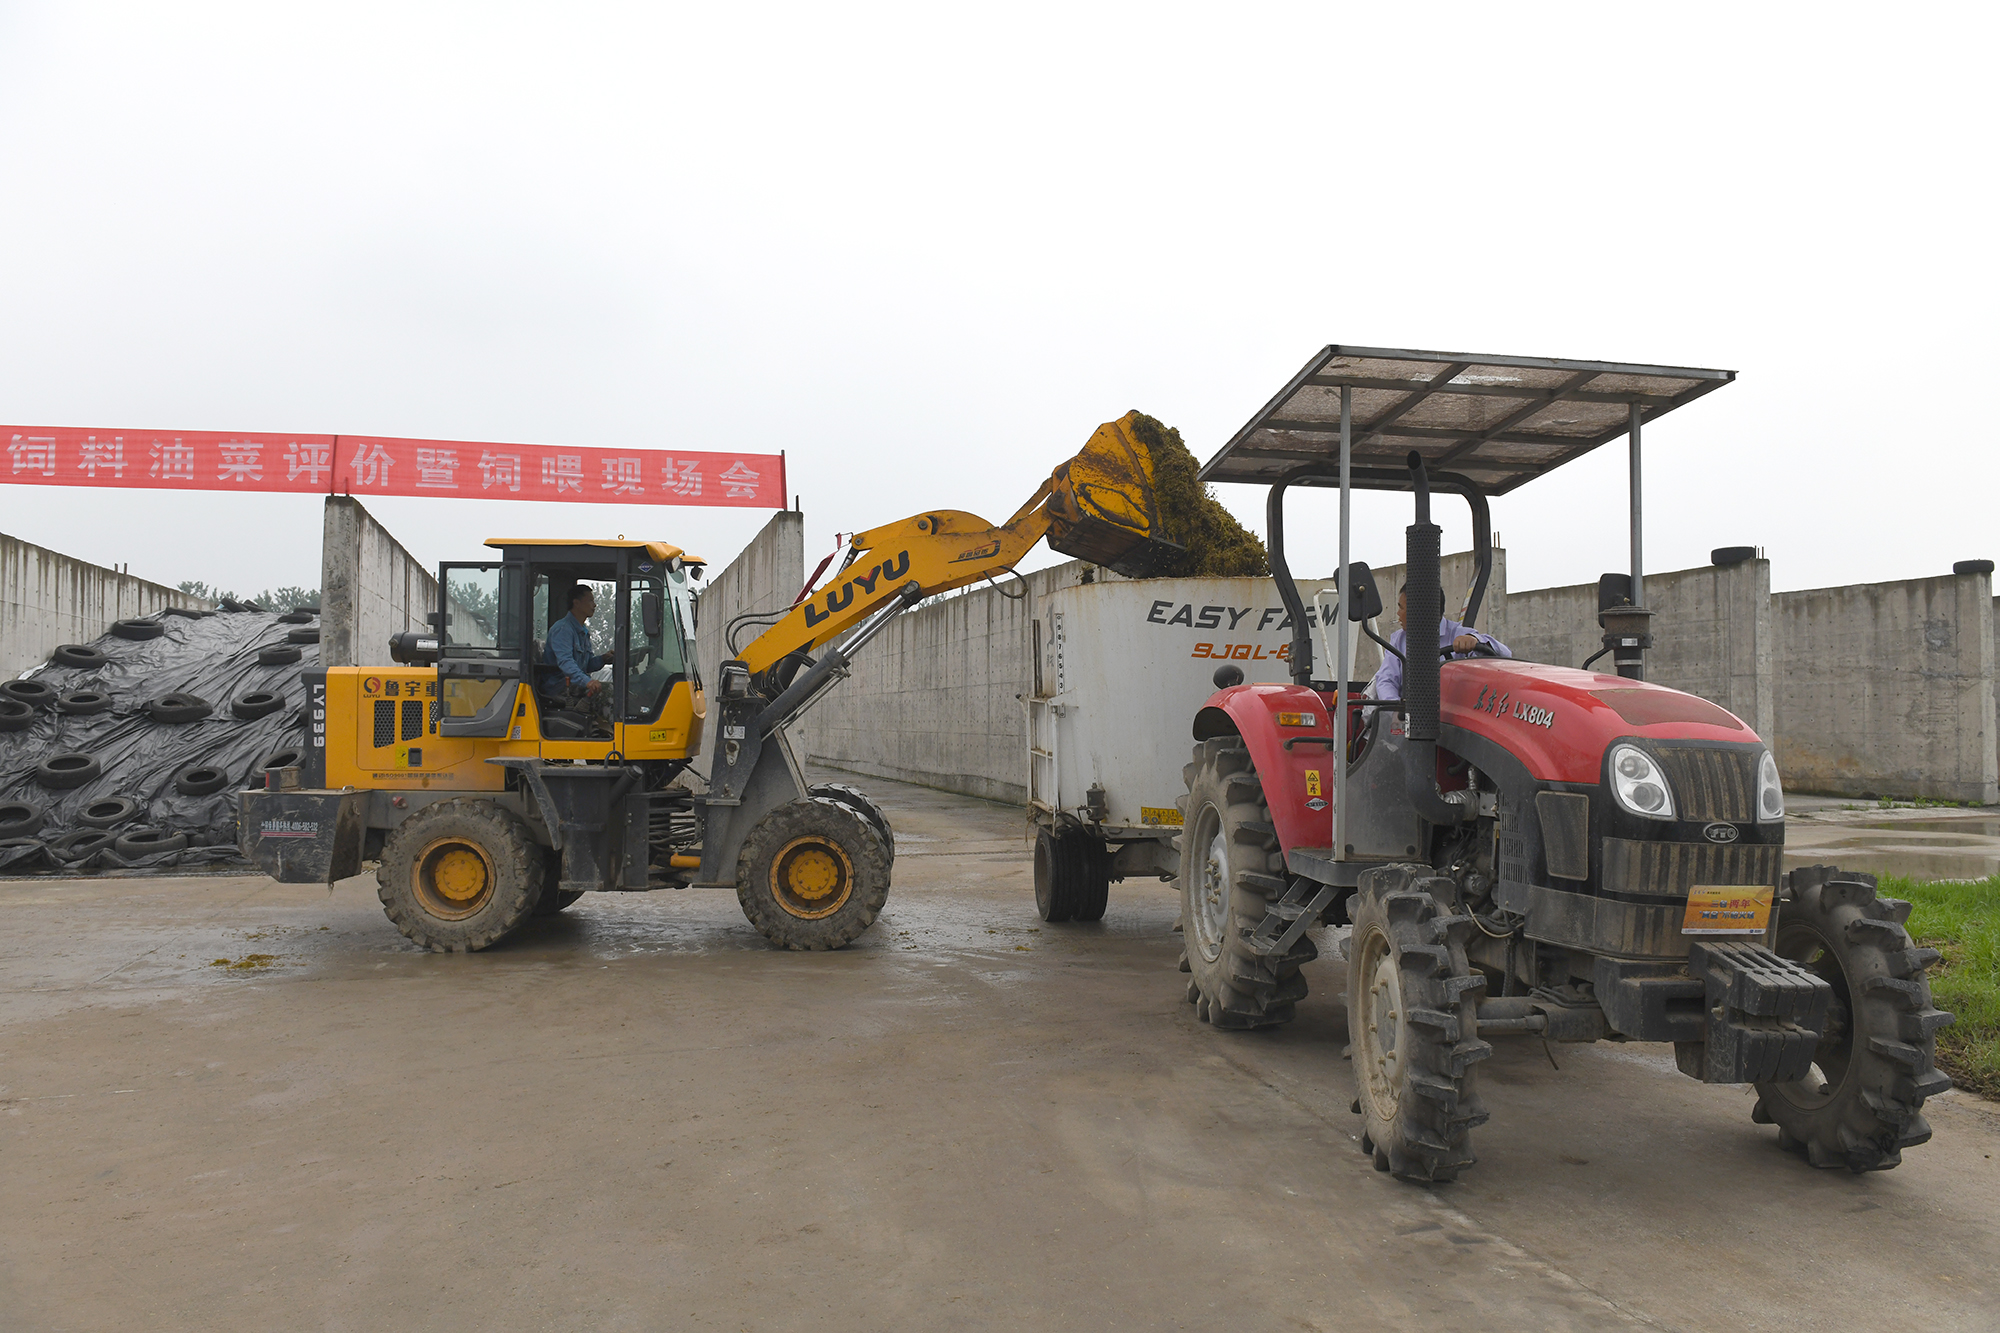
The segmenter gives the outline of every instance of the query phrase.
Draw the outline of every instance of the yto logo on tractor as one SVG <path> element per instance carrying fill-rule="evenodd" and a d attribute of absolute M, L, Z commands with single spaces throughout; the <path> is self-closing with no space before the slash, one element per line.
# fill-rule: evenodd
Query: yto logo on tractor
<path fill-rule="evenodd" d="M 807 626 L 812 626 L 850 605 L 853 599 L 855 586 L 859 584 L 865 594 L 873 595 L 881 578 L 898 579 L 908 572 L 910 563 L 909 553 L 906 549 L 892 561 L 885 561 L 873 567 L 865 574 L 856 574 L 847 579 L 836 589 L 830 589 L 824 596 L 824 610 L 810 602 L 804 607 Z"/>

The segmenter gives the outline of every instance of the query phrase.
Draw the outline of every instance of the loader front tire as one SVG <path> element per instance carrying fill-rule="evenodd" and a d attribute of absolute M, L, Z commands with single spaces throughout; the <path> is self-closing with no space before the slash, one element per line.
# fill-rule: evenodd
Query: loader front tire
<path fill-rule="evenodd" d="M 1308 989 L 1300 967 L 1318 956 L 1316 945 L 1302 933 L 1281 957 L 1254 953 L 1246 936 L 1265 920 L 1271 902 L 1284 894 L 1284 865 L 1259 777 L 1241 738 L 1230 736 L 1203 740 L 1183 774 L 1188 787 L 1180 849 L 1183 937 L 1190 980 L 1186 991 L 1199 1019 L 1221 1028 L 1246 1029 L 1289 1023 Z"/>
<path fill-rule="evenodd" d="M 420 809 L 392 831 L 385 842 L 378 872 L 378 895 L 390 920 L 412 941 L 435 952 L 473 952 L 490 946 L 520 925 L 542 900 L 543 854 L 518 818 L 488 801 L 456 798 Z"/>
<path fill-rule="evenodd" d="M 1902 1149 L 1927 1142 L 1932 1131 L 1920 1111 L 1926 1099 L 1950 1088 L 1951 1080 L 1935 1068 L 1935 1032 L 1954 1019 L 1934 1006 L 1925 972 L 1938 953 L 1914 947 L 1904 925 L 1911 909 L 1907 902 L 1877 897 L 1875 876 L 1815 865 L 1790 871 L 1790 899 L 1779 903 L 1775 952 L 1814 971 L 1833 988 L 1827 1023 L 1815 1050 L 1815 1062 L 1804 1081 L 1758 1085 L 1753 1120 L 1778 1127 L 1780 1146 L 1805 1155 L 1814 1167 L 1862 1172 L 1896 1167 Z"/>
<path fill-rule="evenodd" d="M 876 920 L 887 898 L 890 860 L 877 830 L 852 806 L 829 797 L 810 797 L 777 807 L 760 820 L 743 842 L 737 869 L 737 892 L 746 918 L 774 945 L 795 951 L 840 949 L 860 936 Z"/>
<path fill-rule="evenodd" d="M 1469 1132 L 1488 1118 L 1475 1086 L 1476 1064 L 1491 1055 L 1491 1046 L 1478 1038 L 1476 1008 L 1485 979 L 1469 967 L 1463 944 L 1473 924 L 1469 916 L 1448 914 L 1441 899 L 1453 885 L 1426 866 L 1398 865 L 1364 870 L 1350 905 L 1353 927 L 1349 948 L 1348 1015 L 1351 1057 L 1363 1130 L 1361 1144 L 1378 1169 L 1410 1182 L 1448 1182 L 1474 1161 Z"/>

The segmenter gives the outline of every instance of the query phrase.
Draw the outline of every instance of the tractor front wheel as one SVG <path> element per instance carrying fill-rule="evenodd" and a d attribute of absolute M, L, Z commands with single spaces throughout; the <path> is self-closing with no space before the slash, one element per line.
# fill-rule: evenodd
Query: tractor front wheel
<path fill-rule="evenodd" d="M 1475 1065 L 1491 1054 L 1491 1047 L 1477 1037 L 1476 1003 L 1486 983 L 1469 967 L 1464 948 L 1472 918 L 1448 913 L 1442 904 L 1453 884 L 1422 866 L 1396 865 L 1363 871 L 1350 905 L 1353 923 L 1348 978 L 1348 1021 L 1353 1070 L 1359 1095 L 1355 1107 L 1363 1120 L 1362 1148 L 1372 1155 L 1376 1168 L 1406 1180 L 1443 1183 L 1474 1162 L 1469 1132 L 1488 1118 L 1475 1086 Z"/>
<path fill-rule="evenodd" d="M 378 872 L 378 895 L 390 920 L 413 942 L 437 952 L 470 952 L 486 948 L 508 934 L 533 912 L 543 895 L 543 850 L 534 844 L 520 820 L 502 808 L 478 799 L 455 799 L 424 807 L 396 827 L 386 839 Z"/>
<path fill-rule="evenodd" d="M 1233 736 L 1203 740 L 1183 774 L 1188 787 L 1179 847 L 1185 970 L 1191 974 L 1185 998 L 1195 1005 L 1197 1017 L 1217 1027 L 1243 1029 L 1289 1023 L 1308 988 L 1299 968 L 1317 957 L 1317 947 L 1303 933 L 1282 956 L 1259 955 L 1247 937 L 1268 916 L 1271 903 L 1285 892 L 1284 866 L 1261 783 L 1242 739 Z"/>
<path fill-rule="evenodd" d="M 1910 911 L 1908 902 L 1878 897 L 1873 875 L 1816 865 L 1790 872 L 1791 898 L 1779 904 L 1775 951 L 1821 976 L 1833 990 L 1827 1021 L 1806 1079 L 1791 1083 L 1756 1085 L 1759 1098 L 1752 1119 L 1778 1127 L 1780 1146 L 1805 1155 L 1813 1166 L 1862 1172 L 1898 1166 L 1902 1149 L 1926 1142 L 1932 1133 L 1920 1110 L 1925 1100 L 1951 1087 L 1950 1079 L 1934 1067 L 1935 1032 L 1953 1019 L 1933 1006 L 1925 971 L 1939 956 L 1934 950 L 1915 948 L 1904 926 Z"/>
<path fill-rule="evenodd" d="M 738 860 L 737 891 L 746 918 L 774 945 L 792 950 L 828 950 L 846 946 L 872 925 L 884 905 L 889 885 L 889 859 L 876 828 L 850 805 L 828 797 L 809 797 L 773 809 L 752 830 L 744 842 Z"/>

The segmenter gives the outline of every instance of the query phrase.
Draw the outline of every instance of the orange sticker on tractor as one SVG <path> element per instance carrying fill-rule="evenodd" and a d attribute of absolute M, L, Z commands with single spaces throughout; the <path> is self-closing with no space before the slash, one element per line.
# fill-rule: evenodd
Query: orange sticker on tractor
<path fill-rule="evenodd" d="M 1305 772 L 1306 794 L 1310 797 L 1318 797 L 1322 795 L 1321 784 L 1321 774 L 1319 770 L 1309 770 Z"/>
<path fill-rule="evenodd" d="M 1686 935 L 1762 935 L 1767 929 L 1773 898 L 1773 889 L 1769 886 L 1697 886 L 1690 889 L 1682 930 Z"/>

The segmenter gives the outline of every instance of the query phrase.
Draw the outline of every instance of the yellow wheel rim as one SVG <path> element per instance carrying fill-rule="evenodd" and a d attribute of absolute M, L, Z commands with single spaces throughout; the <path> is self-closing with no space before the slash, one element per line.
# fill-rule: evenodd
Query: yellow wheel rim
<path fill-rule="evenodd" d="M 416 859 L 412 871 L 412 888 L 419 905 L 429 914 L 443 920 L 459 920 L 474 915 L 492 899 L 498 877 L 490 855 L 480 845 L 457 838 L 443 838 L 428 845 Z"/>
<path fill-rule="evenodd" d="M 818 835 L 805 836 L 788 843 L 771 862 L 770 885 L 771 895 L 783 910 L 796 918 L 810 920 L 828 917 L 844 906 L 852 895 L 855 877 L 852 861 L 838 843 Z"/>

